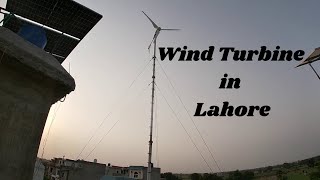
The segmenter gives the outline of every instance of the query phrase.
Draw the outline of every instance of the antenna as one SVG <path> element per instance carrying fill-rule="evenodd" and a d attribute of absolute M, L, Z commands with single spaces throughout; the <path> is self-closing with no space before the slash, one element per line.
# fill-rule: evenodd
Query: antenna
<path fill-rule="evenodd" d="M 153 131 L 153 127 L 154 109 L 154 101 L 155 83 L 155 69 L 156 51 L 156 41 L 158 36 L 162 30 L 181 30 L 179 29 L 163 29 L 156 24 L 146 13 L 142 11 L 152 24 L 153 26 L 156 30 L 153 39 L 148 47 L 149 51 L 152 44 L 153 42 L 154 46 L 154 50 L 153 53 L 154 53 L 152 58 L 153 60 L 153 66 L 152 85 L 152 92 L 151 99 L 152 97 L 151 104 L 151 112 L 150 133 L 148 157 L 148 165 L 147 176 L 147 180 L 151 180 L 152 166 L 152 149 L 153 137 L 152 139 Z"/>

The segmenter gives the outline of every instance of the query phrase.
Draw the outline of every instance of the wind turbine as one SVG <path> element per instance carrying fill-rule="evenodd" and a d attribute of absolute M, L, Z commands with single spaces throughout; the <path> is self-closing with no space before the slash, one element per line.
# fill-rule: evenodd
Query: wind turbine
<path fill-rule="evenodd" d="M 180 30 L 178 29 L 163 29 L 156 24 L 148 17 L 146 13 L 142 11 L 152 24 L 153 26 L 156 30 L 153 38 L 148 48 L 150 50 L 151 45 L 153 42 L 154 46 L 154 54 L 152 60 L 153 58 L 153 66 L 152 85 L 152 94 L 151 99 L 152 97 L 151 104 L 151 116 L 150 129 L 150 133 L 148 157 L 148 167 L 147 176 L 147 180 L 151 180 L 152 166 L 152 161 L 151 163 L 152 157 L 152 146 L 153 140 L 152 136 L 153 132 L 153 126 L 154 108 L 154 101 L 155 83 L 155 69 L 156 51 L 156 41 L 158 36 L 162 30 Z"/>

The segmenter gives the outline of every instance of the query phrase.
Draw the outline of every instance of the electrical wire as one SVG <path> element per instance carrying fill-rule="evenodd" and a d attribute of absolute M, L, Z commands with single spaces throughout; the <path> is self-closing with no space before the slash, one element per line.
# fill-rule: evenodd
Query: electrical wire
<path fill-rule="evenodd" d="M 98 146 L 102 141 L 111 131 L 116 125 L 120 120 L 121 119 L 118 119 L 107 132 L 107 133 L 104 134 L 104 135 L 100 140 L 94 147 L 86 157 L 85 159 L 87 159 Z"/>
<path fill-rule="evenodd" d="M 99 141 L 89 153 L 86 157 L 85 159 L 87 159 L 98 146 L 103 140 L 112 130 L 116 125 L 117 124 L 118 124 L 121 119 L 119 118 L 112 126 L 103 136 Z M 136 99 L 142 95 L 150 85 L 152 83 L 149 83 L 147 87 L 142 90 L 135 99 Z"/>
<path fill-rule="evenodd" d="M 111 115 L 113 111 L 116 108 L 113 108 L 103 119 L 97 128 L 95 129 L 87 142 L 81 150 L 79 154 L 77 155 L 76 159 L 78 159 L 89 144 L 93 138 L 97 133 L 98 131 L 103 125 L 106 121 Z M 136 81 L 140 76 L 146 69 L 150 63 L 152 59 L 150 59 L 141 69 L 137 75 L 126 90 L 124 95 L 119 97 L 118 101 L 114 101 L 117 102 L 122 102 L 121 99 L 125 96 Z M 114 104 L 112 107 L 116 107 Z"/>
<path fill-rule="evenodd" d="M 138 74 L 134 80 L 132 82 L 129 87 L 130 89 L 134 83 L 135 83 L 138 78 L 139 76 L 140 78 L 140 76 L 145 70 L 150 63 L 152 59 L 150 59 L 146 65 L 142 68 L 142 71 L 141 69 L 139 74 L 138 72 Z"/>
<path fill-rule="evenodd" d="M 85 145 L 81 150 L 76 159 L 77 160 L 81 155 L 85 149 L 91 141 L 95 135 L 96 135 L 98 131 L 102 126 L 107 118 L 111 115 L 111 111 L 103 120 L 98 127 L 93 133 L 92 135 Z"/>
<path fill-rule="evenodd" d="M 157 61 L 166 77 L 172 87 L 175 94 L 178 98 L 180 102 L 183 106 L 188 115 L 189 118 L 192 122 L 194 126 L 201 138 L 208 151 L 209 152 L 211 157 L 218 168 L 218 169 L 221 173 L 222 171 L 219 165 L 214 157 L 212 152 L 208 146 L 198 127 L 197 126 L 194 121 L 186 107 L 181 98 L 174 87 L 172 82 L 163 68 L 159 61 L 157 59 Z"/>
<path fill-rule="evenodd" d="M 52 125 L 56 115 L 57 111 L 60 107 L 61 104 L 59 104 L 59 106 L 57 110 L 55 111 L 54 112 L 54 116 L 50 124 L 48 132 L 46 137 L 44 141 L 43 152 L 42 150 L 41 160 L 43 157 L 45 148 L 47 140 L 48 139 L 51 128 Z M 51 16 L 58 2 L 58 0 L 57 1 L 54 6 L 50 13 L 49 17 L 47 18 L 46 22 L 47 24 L 47 22 Z M 58 101 L 60 102 L 64 102 L 66 98 L 66 96 L 64 96 L 64 98 Z M 40 164 L 37 167 L 35 174 L 37 174 Z M 42 25 L 42 29 L 44 26 L 45 25 Z"/>
<path fill-rule="evenodd" d="M 183 125 L 181 121 L 178 117 L 174 110 L 173 109 L 170 105 L 166 98 L 165 97 L 162 93 L 159 87 L 156 84 L 156 86 L 159 91 L 161 95 L 164 99 L 166 103 L 169 107 L 176 118 L 182 127 L 192 143 L 199 153 L 202 158 L 209 169 L 210 169 L 211 173 L 213 173 L 213 171 L 209 165 L 207 161 L 204 157 L 200 150 L 197 146 L 193 139 L 192 139 L 190 134 L 188 132 L 184 125 Z"/>
<path fill-rule="evenodd" d="M 44 24 L 47 24 L 52 15 L 52 14 L 56 7 L 59 1 L 60 0 L 57 0 L 54 6 L 51 10 L 50 13 L 47 18 L 45 22 L 42 27 L 44 27 Z"/>
<path fill-rule="evenodd" d="M 319 75 L 312 65 L 311 64 L 310 62 L 309 64 L 310 66 L 314 72 L 317 76 L 320 81 L 320 76 Z"/>
<path fill-rule="evenodd" d="M 48 140 L 52 125 L 56 117 L 58 111 L 61 105 L 61 104 L 62 103 L 58 102 L 55 107 L 54 112 L 51 123 L 50 123 L 48 131 L 43 143 L 43 147 L 42 151 L 41 158 L 43 158 L 44 154 L 47 141 Z"/>

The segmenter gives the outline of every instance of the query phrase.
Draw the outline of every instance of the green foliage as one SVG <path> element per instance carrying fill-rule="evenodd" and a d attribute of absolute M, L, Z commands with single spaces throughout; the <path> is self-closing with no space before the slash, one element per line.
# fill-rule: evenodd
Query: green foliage
<path fill-rule="evenodd" d="M 308 167 L 314 167 L 315 165 L 315 159 L 313 158 L 309 158 L 311 159 L 308 159 L 307 163 Z"/>
<path fill-rule="evenodd" d="M 161 174 L 161 177 L 166 179 L 167 180 L 179 180 L 179 178 L 170 172 L 166 172 L 168 173 Z"/>
<path fill-rule="evenodd" d="M 314 172 L 310 174 L 310 180 L 320 180 L 320 172 Z"/>
<path fill-rule="evenodd" d="M 304 175 L 300 173 L 291 172 L 286 175 L 288 178 L 286 179 L 291 180 L 309 180 L 310 178 L 309 177 Z"/>
<path fill-rule="evenodd" d="M 227 179 L 228 180 L 250 180 L 254 179 L 254 173 L 250 171 L 246 171 L 242 173 L 238 170 L 236 171 L 235 171 L 232 173 L 230 175 Z"/>
<path fill-rule="evenodd" d="M 270 172 L 271 171 L 273 170 L 273 167 L 271 166 L 269 166 L 265 169 Z"/>
<path fill-rule="evenodd" d="M 316 163 L 316 159 L 314 158 L 310 158 L 308 159 L 307 159 L 299 161 L 299 164 L 302 165 L 307 165 L 309 167 L 314 167 Z"/>
<path fill-rule="evenodd" d="M 277 170 L 276 175 L 277 173 L 277 177 L 278 179 L 282 179 L 283 175 L 282 177 L 283 173 L 281 170 Z"/>
<path fill-rule="evenodd" d="M 205 173 L 205 175 L 204 173 L 201 179 L 202 180 L 221 180 L 223 179 L 215 174 L 209 174 Z"/>
<path fill-rule="evenodd" d="M 197 173 L 194 173 L 190 175 L 191 180 L 223 180 L 223 178 L 218 176 L 215 174 L 210 174 L 206 173 L 202 175 Z"/>
<path fill-rule="evenodd" d="M 288 169 L 289 168 L 293 167 L 292 166 L 292 164 L 288 163 L 283 163 L 283 167 Z"/>
<path fill-rule="evenodd" d="M 286 180 L 289 178 L 283 174 L 286 174 L 281 170 L 277 170 L 277 172 L 276 172 L 278 180 Z"/>
<path fill-rule="evenodd" d="M 190 175 L 191 180 L 201 180 L 201 178 L 202 178 L 200 174 L 196 173 L 194 173 Z"/>

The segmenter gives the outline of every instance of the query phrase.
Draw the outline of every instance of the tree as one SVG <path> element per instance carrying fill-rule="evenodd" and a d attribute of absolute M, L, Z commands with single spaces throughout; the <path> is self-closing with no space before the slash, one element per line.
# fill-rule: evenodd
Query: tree
<path fill-rule="evenodd" d="M 169 172 L 162 174 L 161 177 L 166 179 L 167 180 L 179 180 L 179 178 L 170 172 Z"/>
<path fill-rule="evenodd" d="M 201 180 L 221 180 L 223 179 L 215 174 L 210 174 L 206 173 L 204 174 L 203 175 Z"/>
<path fill-rule="evenodd" d="M 314 167 L 315 165 L 315 159 L 313 158 L 311 158 L 307 160 L 307 163 L 308 167 Z"/>
<path fill-rule="evenodd" d="M 282 178 L 283 172 L 281 170 L 277 170 L 277 178 L 280 179 Z"/>
<path fill-rule="evenodd" d="M 310 180 L 319 180 L 320 178 L 320 172 L 315 172 L 311 173 L 309 177 L 310 177 Z"/>
<path fill-rule="evenodd" d="M 232 172 L 228 178 L 226 179 L 229 180 L 250 180 L 254 179 L 254 173 L 251 171 L 246 171 L 242 173 L 238 170 L 233 172 Z"/>
<path fill-rule="evenodd" d="M 309 174 L 310 180 L 320 180 L 320 166 L 318 166 L 317 169 L 318 170 Z"/>
<path fill-rule="evenodd" d="M 265 169 L 270 172 L 271 171 L 273 170 L 273 167 L 271 166 L 269 166 Z"/>
<path fill-rule="evenodd" d="M 243 179 L 249 180 L 254 179 L 254 173 L 251 171 L 245 171 L 242 175 Z"/>
<path fill-rule="evenodd" d="M 202 178 L 200 174 L 196 173 L 194 173 L 190 175 L 191 180 L 201 180 L 201 178 Z"/>
<path fill-rule="evenodd" d="M 283 163 L 283 167 L 287 169 L 288 169 L 293 165 L 288 163 L 287 163 Z"/>

